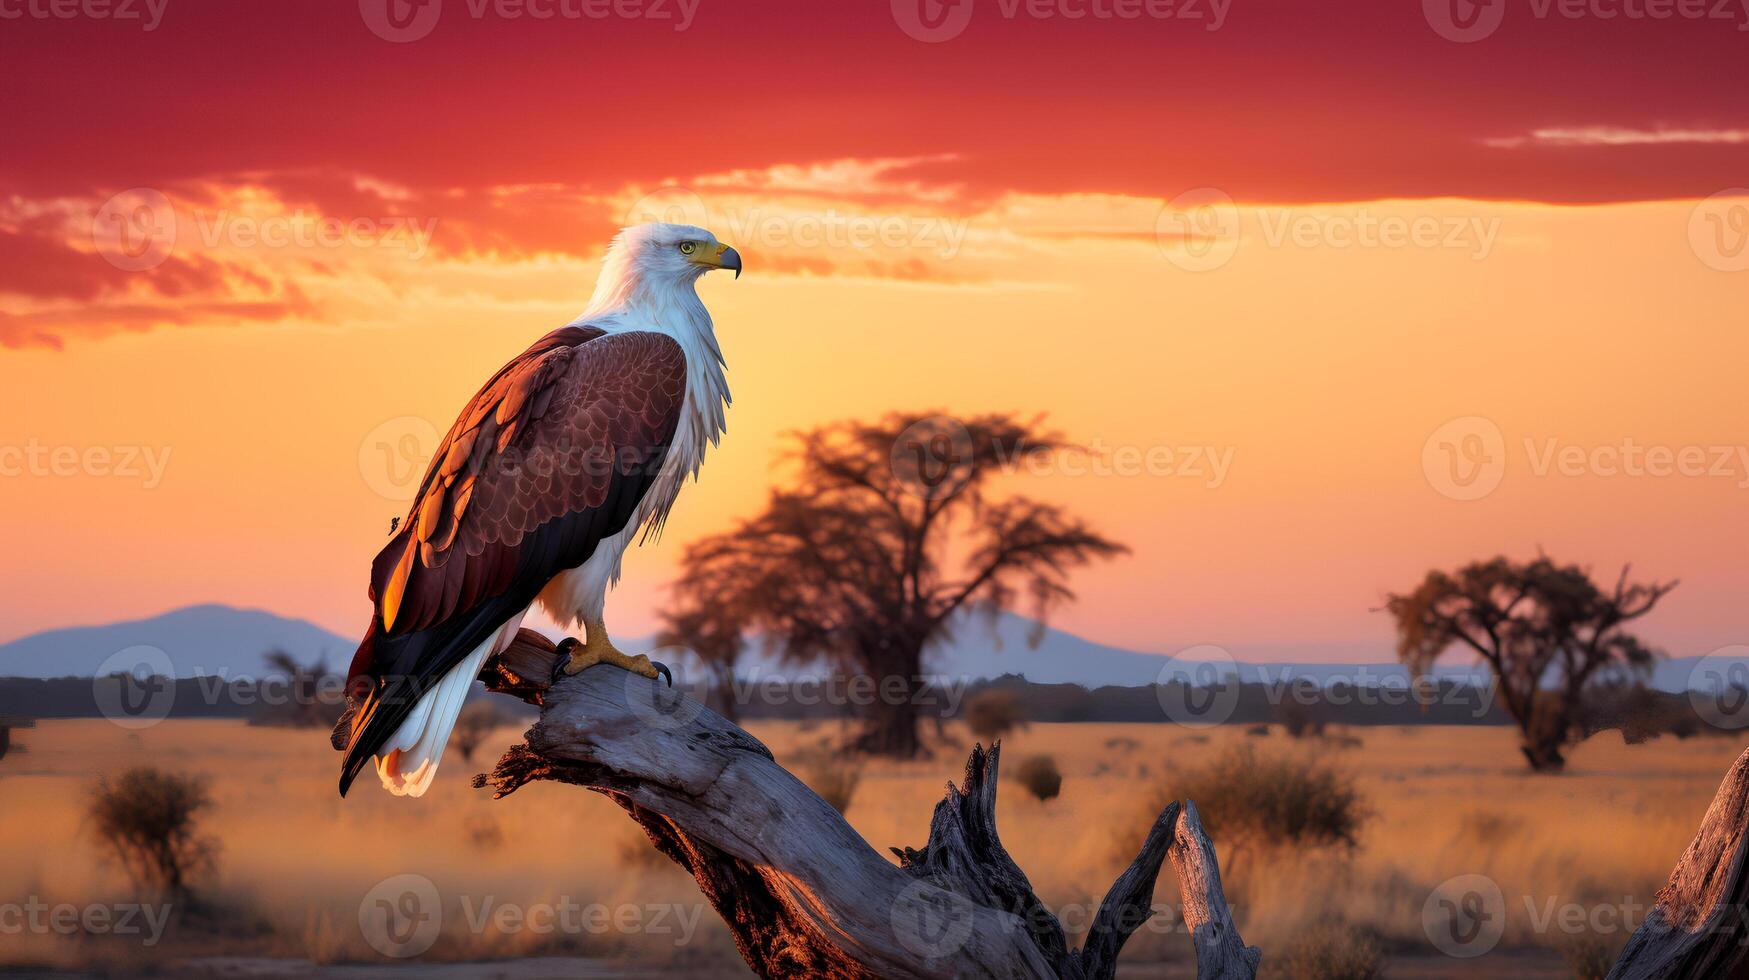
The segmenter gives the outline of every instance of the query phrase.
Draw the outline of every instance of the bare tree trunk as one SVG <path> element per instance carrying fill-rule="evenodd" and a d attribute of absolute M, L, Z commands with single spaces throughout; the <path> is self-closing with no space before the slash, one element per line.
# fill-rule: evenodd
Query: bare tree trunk
<path fill-rule="evenodd" d="M 859 752 L 902 760 L 914 759 L 928 754 L 919 735 L 920 714 L 916 705 L 911 702 L 909 686 L 911 678 L 906 678 L 906 697 L 901 701 L 891 704 L 878 691 L 880 679 L 876 679 L 877 695 L 866 716 L 862 733 L 851 744 Z"/>
<path fill-rule="evenodd" d="M 1647 918 L 1630 939 L 1608 976 L 1609 980 L 1720 980 L 1745 976 L 1745 950 L 1749 948 L 1749 768 L 1749 751 L 1743 752 L 1725 776 L 1697 832 L 1674 869 Z"/>
<path fill-rule="evenodd" d="M 851 678 L 870 681 L 873 698 L 863 713 L 862 730 L 850 745 L 855 751 L 904 761 L 929 756 L 919 732 L 922 715 L 916 698 L 918 679 L 922 669 L 922 644 L 908 639 L 897 640 L 884 636 L 859 650 L 858 665 L 867 673 Z"/>
<path fill-rule="evenodd" d="M 541 705 L 541 720 L 476 785 L 493 787 L 501 798 L 534 779 L 573 783 L 604 794 L 626 810 L 664 854 L 689 871 L 730 930 L 743 957 L 761 977 L 873 978 L 877 977 L 1112 978 L 1123 943 L 1150 915 L 1155 879 L 1170 848 L 1198 959 L 1207 976 L 1254 978 L 1258 955 L 1240 942 L 1221 891 L 1214 851 L 1193 812 L 1182 822 L 1177 801 L 1160 813 L 1136 858 L 1108 890 L 1082 949 L 1069 950 L 1062 927 L 1003 848 L 994 825 L 999 749 L 973 749 L 960 787 L 950 784 L 932 819 L 923 848 L 894 848 L 898 866 L 878 855 L 831 807 L 775 762 L 766 746 L 698 702 L 648 679 L 602 665 L 549 685 L 555 659 L 550 642 L 525 630 L 509 650 L 488 662 L 482 677 L 491 689 Z"/>

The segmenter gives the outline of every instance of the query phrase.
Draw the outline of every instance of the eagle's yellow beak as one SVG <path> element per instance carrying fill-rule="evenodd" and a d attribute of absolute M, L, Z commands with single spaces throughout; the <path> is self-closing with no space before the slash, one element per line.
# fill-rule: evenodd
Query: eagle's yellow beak
<path fill-rule="evenodd" d="M 724 244 L 719 244 L 712 248 L 707 247 L 691 257 L 690 262 L 712 269 L 732 269 L 735 273 L 735 277 L 738 279 L 742 269 L 741 255 L 733 248 Z"/>

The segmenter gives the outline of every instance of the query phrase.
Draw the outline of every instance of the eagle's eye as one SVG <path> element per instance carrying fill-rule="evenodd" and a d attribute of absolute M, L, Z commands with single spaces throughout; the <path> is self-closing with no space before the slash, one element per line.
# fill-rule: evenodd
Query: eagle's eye
<path fill-rule="evenodd" d="M 684 255 L 693 255 L 697 250 L 697 243 L 692 241 L 686 241 L 679 244 L 679 251 Z"/>

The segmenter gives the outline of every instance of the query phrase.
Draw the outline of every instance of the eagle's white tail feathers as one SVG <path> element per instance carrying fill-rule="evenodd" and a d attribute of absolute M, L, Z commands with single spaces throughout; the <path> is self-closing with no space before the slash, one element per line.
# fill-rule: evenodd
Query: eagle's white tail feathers
<path fill-rule="evenodd" d="M 522 617 L 518 616 L 487 639 L 421 698 L 407 718 L 385 744 L 374 760 L 379 779 L 392 795 L 422 797 L 434 779 L 448 741 L 471 686 L 489 655 L 517 631 Z"/>

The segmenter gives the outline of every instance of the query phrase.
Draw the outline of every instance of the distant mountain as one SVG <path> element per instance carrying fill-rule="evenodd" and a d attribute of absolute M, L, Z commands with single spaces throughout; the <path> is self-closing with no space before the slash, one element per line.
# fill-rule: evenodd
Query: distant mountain
<path fill-rule="evenodd" d="M 1027 637 L 1036 621 L 1018 614 L 1002 613 L 992 630 L 983 622 L 963 622 L 949 641 L 926 655 L 925 673 L 971 681 L 1013 674 L 1038 684 L 1075 683 L 1091 689 L 1103 686 L 1141 686 L 1188 677 L 1195 684 L 1235 675 L 1243 682 L 1276 685 L 1305 680 L 1326 687 L 1339 682 L 1361 687 L 1408 686 L 1411 677 L 1405 667 L 1393 661 L 1360 659 L 1356 654 L 1390 652 L 1386 642 L 1380 652 L 1332 646 L 1235 646 L 1227 648 L 1228 660 L 1206 647 L 1151 653 L 1103 645 L 1064 631 L 1047 628 L 1037 647 L 1028 646 Z M 1723 660 L 1688 657 L 1662 660 L 1654 668 L 1650 686 L 1671 692 L 1714 687 L 1724 675 L 1749 677 L 1749 658 Z M 1455 655 L 1434 670 L 1436 678 L 1480 684 L 1488 681 L 1488 668 Z M 755 676 L 786 676 L 815 672 L 783 666 L 762 655 L 754 655 L 746 672 Z"/>
<path fill-rule="evenodd" d="M 993 628 L 987 621 L 971 619 L 959 623 L 950 640 L 926 653 L 925 673 L 974 681 L 1011 674 L 1039 684 L 1074 683 L 1090 688 L 1105 686 L 1143 686 L 1184 676 L 1187 667 L 1194 682 L 1236 673 L 1244 682 L 1274 683 L 1290 680 L 1310 680 L 1325 685 L 1341 680 L 1365 686 L 1387 683 L 1407 684 L 1408 674 L 1399 664 L 1385 663 L 1340 662 L 1335 658 L 1360 652 L 1347 648 L 1311 645 L 1230 647 L 1226 661 L 1211 647 L 1178 648 L 1168 652 L 1145 652 L 1100 644 L 1069 632 L 1047 627 L 1035 647 L 1027 639 L 1037 624 L 1031 618 L 1007 612 L 998 615 Z M 748 673 L 757 676 L 809 674 L 818 671 L 785 666 L 757 652 L 749 658 Z M 1480 668 L 1441 668 L 1438 675 L 1458 679 L 1486 676 Z M 1299 656 L 1317 660 L 1275 660 Z M 1172 655 L 1183 652 L 1183 661 Z"/>
<path fill-rule="evenodd" d="M 158 658 L 131 649 L 143 646 L 161 651 L 179 678 L 203 674 L 230 677 L 259 677 L 266 673 L 262 656 L 270 649 L 282 649 L 304 664 L 326 656 L 329 666 L 343 670 L 356 646 L 356 639 L 344 638 L 306 621 L 281 617 L 265 611 L 211 604 L 187 607 L 140 620 L 46 631 L 0 645 L 0 676 L 42 678 L 95 675 L 112 656 L 132 650 L 113 668 L 133 672 L 139 663 L 158 662 Z"/>
<path fill-rule="evenodd" d="M 1138 686 L 1184 677 L 1183 664 L 1207 663 L 1189 672 L 1194 683 L 1235 674 L 1244 682 L 1271 684 L 1308 680 L 1326 686 L 1340 681 L 1359 686 L 1406 685 L 1409 675 L 1399 664 L 1361 659 L 1369 652 L 1322 646 L 1229 647 L 1230 660 L 1210 659 L 1207 648 L 1192 648 L 1181 662 L 1167 655 L 1102 645 L 1065 631 L 1047 628 L 1036 648 L 1026 642 L 1034 620 L 1006 612 L 996 619 L 994 631 L 983 621 L 963 621 L 950 641 L 927 654 L 926 673 L 971 681 L 1013 674 L 1039 684 L 1074 683 L 1085 687 Z M 266 612 L 213 604 L 189 607 L 138 621 L 48 631 L 0 645 L 0 676 L 37 678 L 93 675 L 114 655 L 141 645 L 162 651 L 179 678 L 207 674 L 233 678 L 262 676 L 264 652 L 277 648 L 308 664 L 325 657 L 331 669 L 345 669 L 357 641 L 340 636 L 308 622 Z M 1749 677 L 1749 659 L 1724 663 L 1692 657 L 1660 661 L 1653 674 L 1653 687 L 1672 692 L 1716 685 L 1727 668 Z M 791 667 L 759 653 L 756 645 L 741 673 L 756 679 L 787 678 L 817 674 L 819 669 Z M 1457 680 L 1483 681 L 1486 669 L 1454 658 L 1437 676 Z M 622 637 L 622 648 L 634 653 L 652 649 L 649 638 Z M 681 672 L 696 669 L 686 657 L 657 654 Z M 130 654 L 117 668 L 137 673 L 141 658 Z M 530 625 L 557 636 L 551 626 L 531 621 Z"/>

